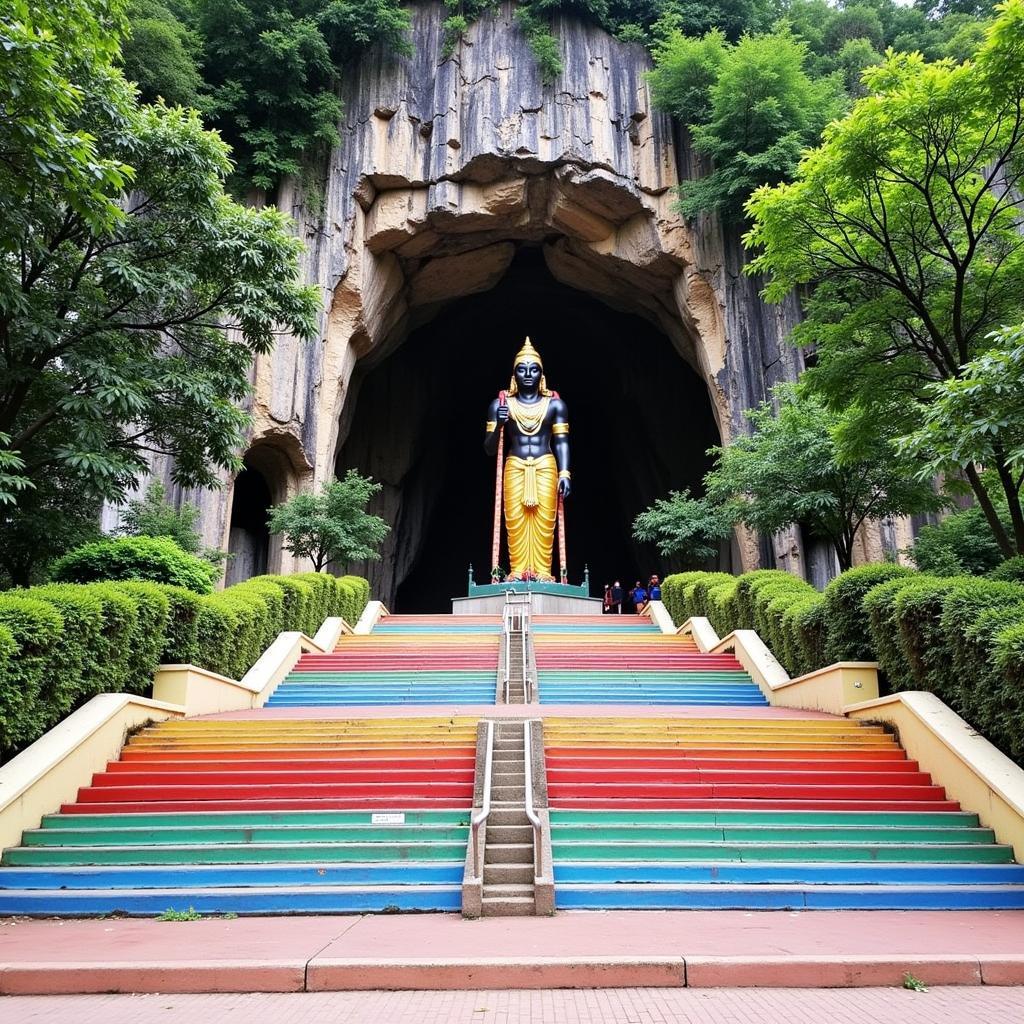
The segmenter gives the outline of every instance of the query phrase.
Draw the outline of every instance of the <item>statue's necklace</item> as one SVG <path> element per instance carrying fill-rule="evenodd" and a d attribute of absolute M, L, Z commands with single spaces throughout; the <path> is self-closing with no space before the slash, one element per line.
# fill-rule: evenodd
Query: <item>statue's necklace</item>
<path fill-rule="evenodd" d="M 527 436 L 532 436 L 538 433 L 546 416 L 550 402 L 550 397 L 544 397 L 539 402 L 528 405 L 521 403 L 515 396 L 509 396 L 509 409 L 510 415 L 522 433 Z"/>

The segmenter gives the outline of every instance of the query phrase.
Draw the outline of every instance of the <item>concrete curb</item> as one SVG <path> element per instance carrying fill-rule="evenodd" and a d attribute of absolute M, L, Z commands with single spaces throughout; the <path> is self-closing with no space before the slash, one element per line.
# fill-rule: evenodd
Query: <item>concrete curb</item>
<path fill-rule="evenodd" d="M 844 988 L 899 987 L 908 973 L 930 986 L 1024 985 L 1024 954 L 974 956 L 942 955 L 853 955 L 833 956 L 634 956 L 355 958 L 314 957 L 307 962 L 293 958 L 211 961 L 171 960 L 161 963 L 114 962 L 43 962 L 0 965 L 0 995 L 63 995 L 115 992 L 145 994 L 400 990 L 515 990 L 569 988 Z"/>

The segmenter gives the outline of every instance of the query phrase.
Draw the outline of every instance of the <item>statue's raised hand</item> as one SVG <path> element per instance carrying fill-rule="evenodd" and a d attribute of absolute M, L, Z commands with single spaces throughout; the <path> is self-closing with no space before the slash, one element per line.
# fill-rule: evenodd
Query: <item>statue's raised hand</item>
<path fill-rule="evenodd" d="M 496 419 L 497 423 L 502 424 L 506 423 L 510 417 L 509 406 L 506 404 L 499 404 L 496 410 Z"/>

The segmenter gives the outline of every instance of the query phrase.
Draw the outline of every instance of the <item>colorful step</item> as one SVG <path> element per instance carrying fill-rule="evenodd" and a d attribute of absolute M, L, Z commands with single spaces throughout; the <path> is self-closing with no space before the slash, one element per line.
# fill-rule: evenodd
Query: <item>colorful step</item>
<path fill-rule="evenodd" d="M 540 701 L 549 704 L 586 704 L 765 707 L 768 701 L 732 654 L 701 654 L 690 637 L 663 635 L 649 620 L 618 616 L 603 616 L 589 623 L 582 617 L 536 617 L 532 627 Z"/>
<path fill-rule="evenodd" d="M 190 909 L 221 913 L 348 913 L 399 910 L 458 910 L 473 794 L 476 720 L 463 717 L 355 720 L 205 719 L 164 722 L 131 737 L 121 756 L 80 790 L 79 799 L 25 833 L 21 846 L 4 851 L 0 870 L 0 914 L 79 916 L 115 912 L 143 915 Z"/>
<path fill-rule="evenodd" d="M 838 718 L 803 719 L 546 719 L 545 740 L 556 898 L 559 908 L 903 909 L 922 908 L 1004 909 L 1024 907 L 1024 866 L 1013 863 L 1012 848 L 996 843 L 992 830 L 980 826 L 977 815 L 962 812 L 881 727 Z"/>
<path fill-rule="evenodd" d="M 490 704 L 494 701 L 500 637 L 500 620 L 493 617 L 466 617 L 474 620 L 461 625 L 455 617 L 388 616 L 367 636 L 344 635 L 333 653 L 304 655 L 267 701 L 267 707 L 291 707 Z M 449 628 L 444 629 L 438 619 L 445 619 Z"/>

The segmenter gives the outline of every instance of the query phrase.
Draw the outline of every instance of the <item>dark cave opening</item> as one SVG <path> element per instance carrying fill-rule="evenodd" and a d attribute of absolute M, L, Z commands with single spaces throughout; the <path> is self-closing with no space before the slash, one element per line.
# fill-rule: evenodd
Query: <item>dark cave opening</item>
<path fill-rule="evenodd" d="M 269 510 L 273 503 L 270 489 L 264 475 L 258 470 L 246 464 L 234 481 L 231 512 L 229 539 L 229 551 L 234 557 L 227 562 L 225 585 L 229 586 L 233 584 L 267 572 L 269 556 L 270 536 L 267 521 Z"/>
<path fill-rule="evenodd" d="M 541 354 L 548 383 L 568 403 L 571 425 L 573 492 L 566 505 L 569 581 L 578 584 L 589 565 L 592 595 L 599 596 L 604 583 L 619 579 L 628 590 L 636 579 L 674 568 L 650 546 L 637 544 L 631 537 L 633 517 L 672 489 L 696 489 L 709 466 L 706 449 L 720 441 L 705 384 L 658 329 L 643 318 L 613 310 L 586 293 L 558 283 L 546 268 L 539 249 L 522 249 L 496 288 L 455 302 L 410 334 L 402 345 L 361 376 L 350 434 L 338 457 L 338 472 L 353 466 L 386 484 L 376 510 L 393 524 L 383 562 L 366 566 L 382 599 L 398 612 L 448 612 L 451 598 L 466 594 L 467 568 L 472 562 L 478 584 L 489 577 L 495 461 L 484 455 L 482 444 L 487 403 L 508 385 L 514 355 L 528 334 Z M 504 541 L 502 563 L 508 565 Z"/>

